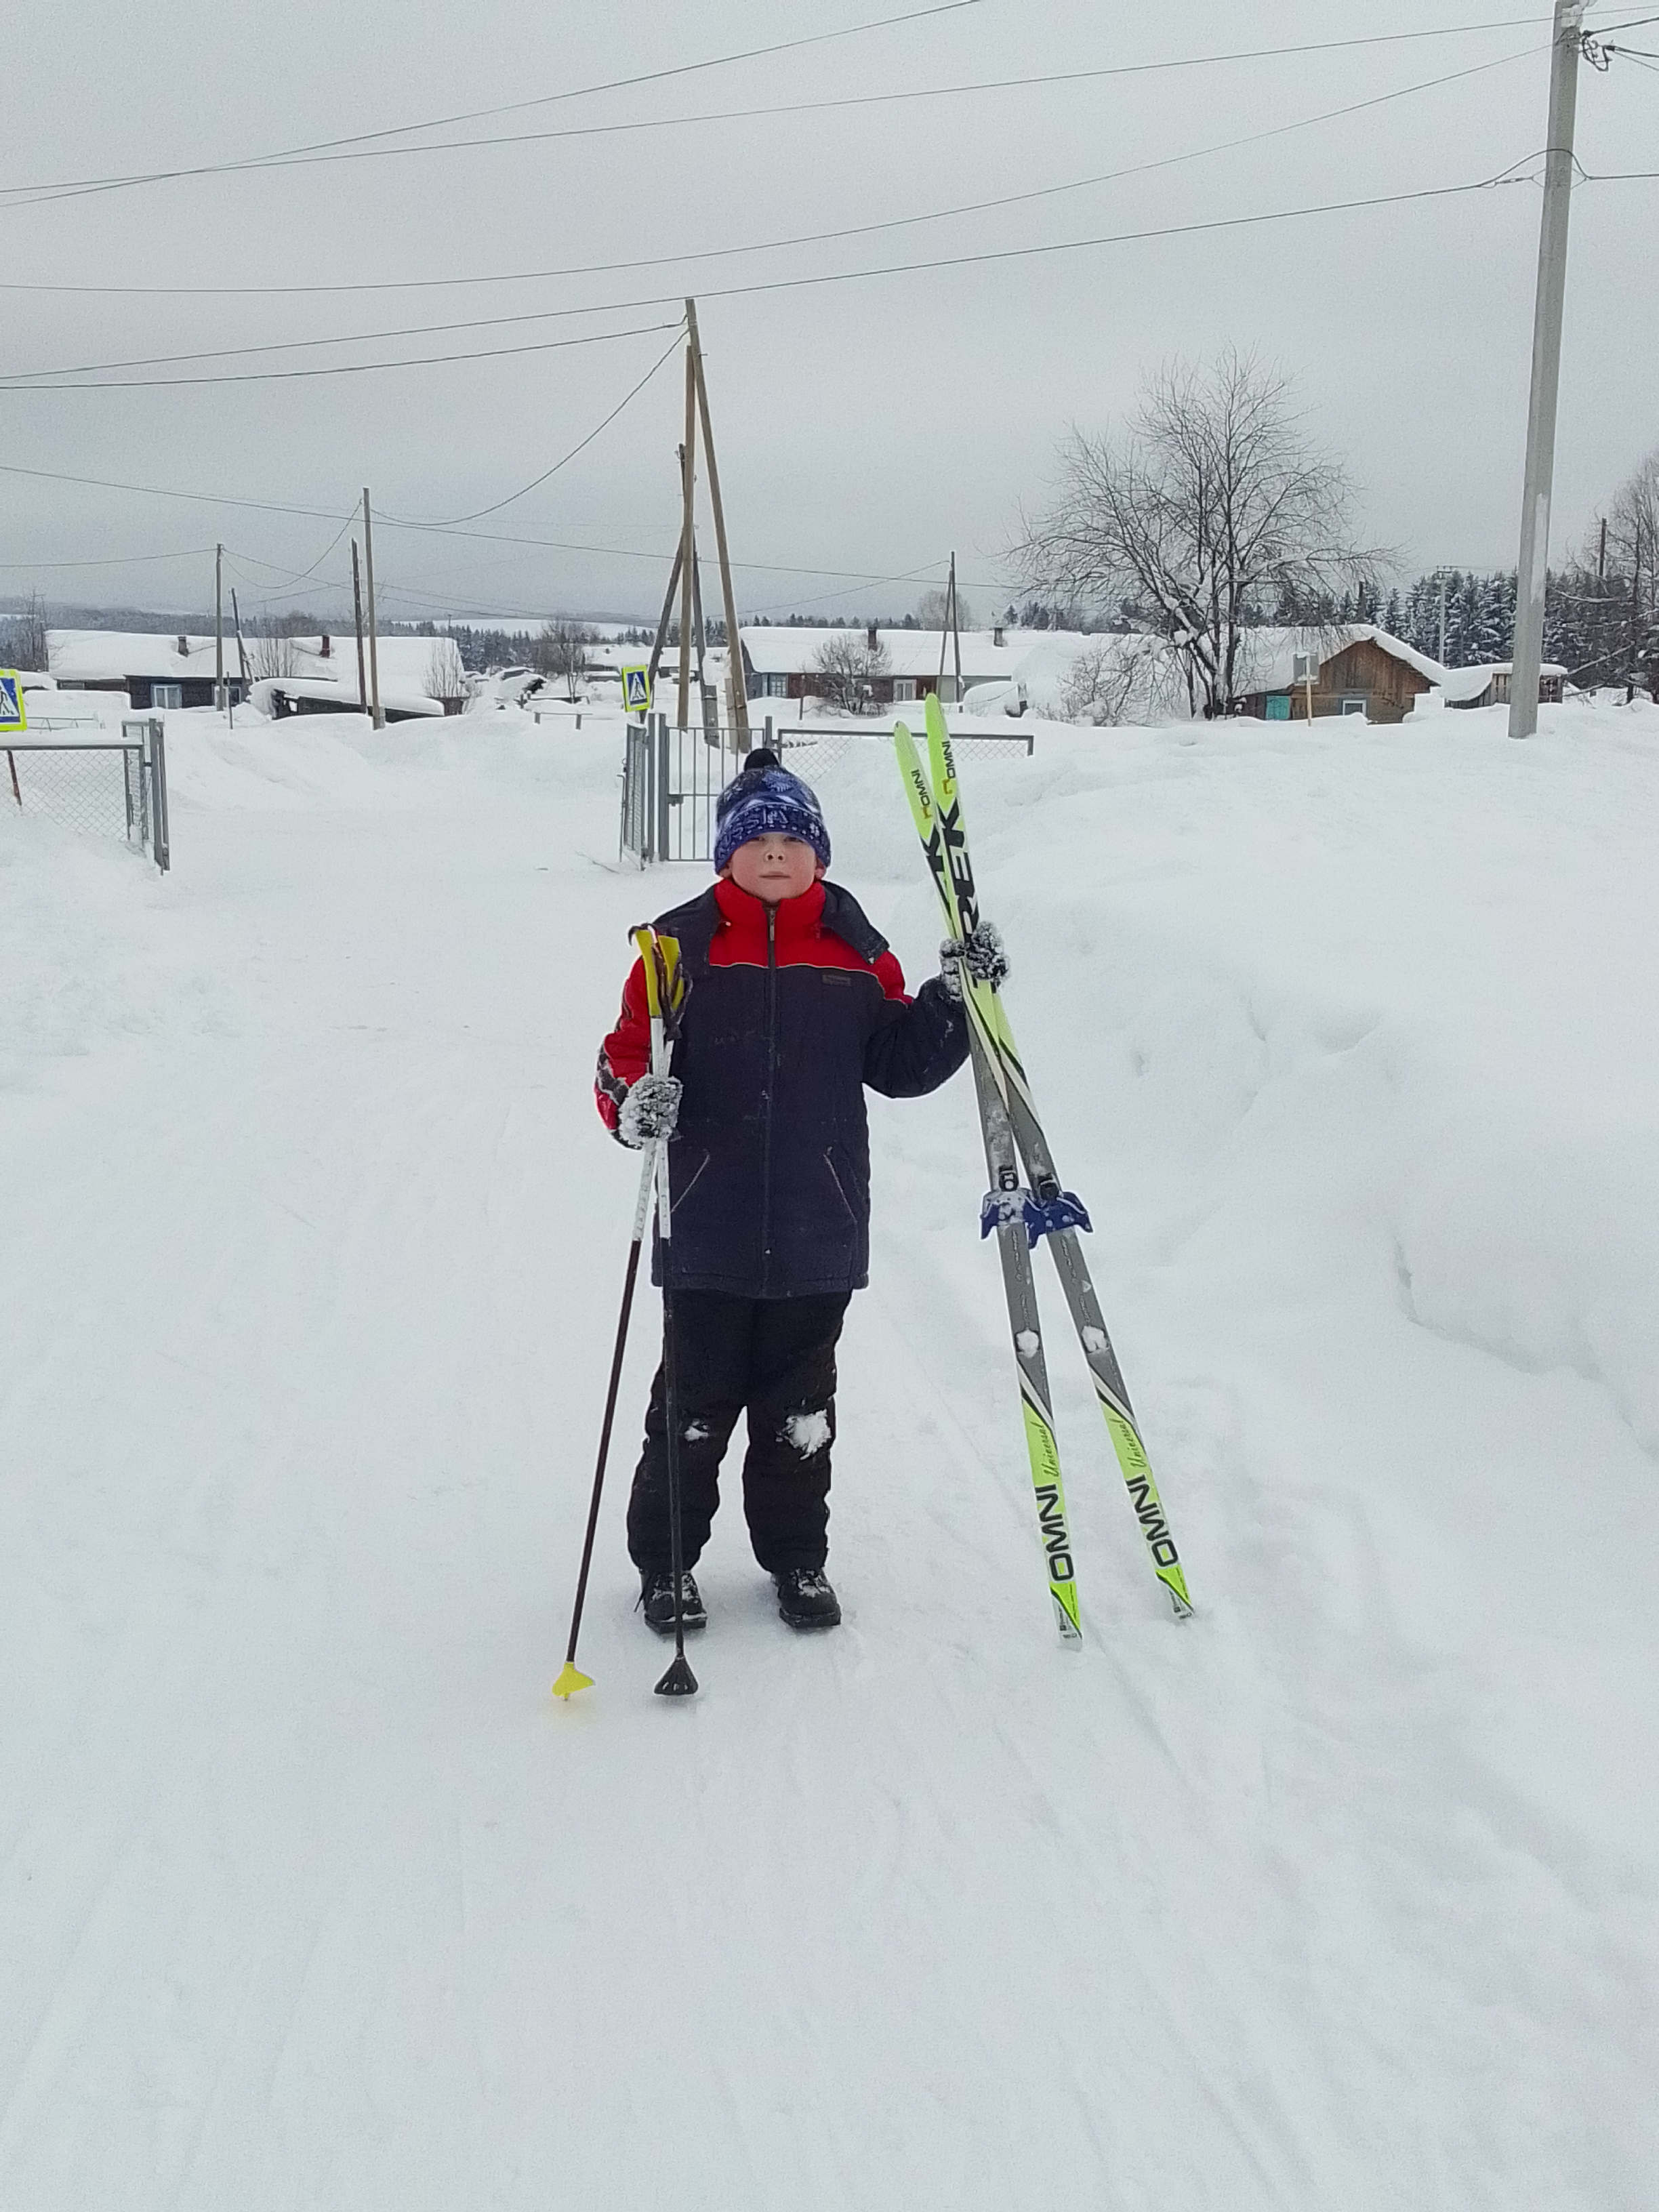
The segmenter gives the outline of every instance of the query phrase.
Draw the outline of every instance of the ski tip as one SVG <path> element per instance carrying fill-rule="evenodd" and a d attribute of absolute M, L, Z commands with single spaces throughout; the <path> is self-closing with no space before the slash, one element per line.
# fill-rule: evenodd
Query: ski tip
<path fill-rule="evenodd" d="M 582 1673 L 568 1661 L 551 1687 L 551 1695 L 566 1701 L 578 1692 L 593 1686 L 592 1679 Z"/>
<path fill-rule="evenodd" d="M 684 1654 L 679 1653 L 654 1687 L 656 1695 L 672 1698 L 689 1697 L 697 1692 L 698 1683 Z"/>

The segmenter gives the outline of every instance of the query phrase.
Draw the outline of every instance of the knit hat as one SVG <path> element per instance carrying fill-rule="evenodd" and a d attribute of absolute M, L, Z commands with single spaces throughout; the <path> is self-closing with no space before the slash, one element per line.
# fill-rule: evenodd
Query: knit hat
<path fill-rule="evenodd" d="M 716 802 L 716 834 L 713 859 L 717 872 L 724 870 L 738 847 L 768 832 L 787 835 L 811 845 L 820 864 L 827 868 L 830 859 L 830 840 L 817 798 L 808 784 L 786 769 L 774 753 L 763 747 L 750 753 L 742 771 L 722 790 Z"/>

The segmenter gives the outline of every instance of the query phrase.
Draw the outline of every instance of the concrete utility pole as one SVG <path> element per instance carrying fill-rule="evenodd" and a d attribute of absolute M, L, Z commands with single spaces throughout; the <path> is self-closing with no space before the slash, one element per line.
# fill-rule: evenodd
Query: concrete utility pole
<path fill-rule="evenodd" d="M 1440 665 L 1443 668 L 1446 665 L 1448 616 L 1448 589 L 1446 578 L 1443 571 L 1439 582 L 1439 600 L 1438 656 Z"/>
<path fill-rule="evenodd" d="M 1510 689 L 1509 735 L 1518 739 L 1535 733 L 1541 666 L 1569 217 L 1574 158 L 1577 88 L 1586 0 L 1555 0 L 1547 133 Z"/>
<path fill-rule="evenodd" d="M 360 708 L 367 708 L 368 696 L 365 672 L 363 608 L 358 545 L 355 538 L 352 542 L 352 565 L 356 639 L 360 704 Z"/>
<path fill-rule="evenodd" d="M 226 699 L 224 672 L 222 605 L 222 543 L 216 546 L 216 708 L 222 714 L 225 711 Z"/>
<path fill-rule="evenodd" d="M 377 629 L 369 489 L 365 487 L 362 495 L 364 529 L 364 561 L 367 584 L 369 665 L 373 726 L 378 730 L 385 728 L 385 720 L 381 707 L 378 666 Z"/>

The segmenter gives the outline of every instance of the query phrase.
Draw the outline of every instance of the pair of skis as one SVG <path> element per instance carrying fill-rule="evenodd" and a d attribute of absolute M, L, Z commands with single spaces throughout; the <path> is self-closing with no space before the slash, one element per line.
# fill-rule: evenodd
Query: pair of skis
<path fill-rule="evenodd" d="M 1193 1613 L 1183 1571 L 1080 1246 L 1079 1231 L 1091 1227 L 1080 1200 L 1062 1188 L 999 992 L 969 975 L 964 963 L 960 969 L 990 1187 L 981 1212 L 981 1235 L 997 1235 L 1041 1537 L 1058 1631 L 1067 1645 L 1079 1644 L 1082 1633 L 1072 1543 L 1049 1394 L 1031 1256 L 1039 1240 L 1048 1242 L 1131 1501 L 1156 1573 L 1178 1619 Z M 981 919 L 948 727 L 937 699 L 926 701 L 927 769 L 907 726 L 896 725 L 895 740 L 902 778 L 951 939 L 962 940 Z"/>

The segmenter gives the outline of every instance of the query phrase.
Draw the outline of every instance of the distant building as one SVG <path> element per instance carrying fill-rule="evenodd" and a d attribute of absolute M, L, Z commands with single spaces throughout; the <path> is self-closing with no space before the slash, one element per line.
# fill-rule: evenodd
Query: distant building
<path fill-rule="evenodd" d="M 49 630 L 47 634 L 51 672 L 59 690 L 88 690 L 125 695 L 131 708 L 140 712 L 215 705 L 216 640 L 212 637 L 101 632 Z M 227 637 L 224 664 L 226 686 L 232 704 L 240 704 L 245 694 L 234 637 Z"/>
<path fill-rule="evenodd" d="M 1442 686 L 1448 705 L 1460 709 L 1510 704 L 1512 684 L 1512 663 L 1508 662 L 1447 670 Z M 1568 671 L 1562 665 L 1545 663 L 1540 667 L 1539 703 L 1560 702 Z"/>
<path fill-rule="evenodd" d="M 871 683 L 870 704 L 881 707 L 915 702 L 938 691 L 947 701 L 955 700 L 956 642 L 937 630 L 880 628 L 811 627 L 782 623 L 740 629 L 746 696 L 752 700 L 802 701 L 825 695 L 826 684 L 817 659 L 827 644 L 851 640 L 883 650 L 887 665 Z M 963 690 L 987 683 L 1014 681 L 1030 649 L 1032 634 L 1006 633 L 1000 628 L 988 631 L 963 631 L 960 640 Z"/>
<path fill-rule="evenodd" d="M 1410 713 L 1418 696 L 1443 686 L 1447 672 L 1427 656 L 1372 625 L 1346 625 L 1337 629 L 1255 629 L 1244 632 L 1241 648 L 1240 713 L 1267 720 L 1306 720 L 1310 708 L 1315 719 L 1351 715 L 1379 724 L 1398 724 Z"/>
<path fill-rule="evenodd" d="M 215 703 L 216 640 L 200 635 L 53 629 L 47 632 L 51 673 L 59 690 L 125 694 L 135 713 L 210 706 Z M 292 711 L 362 712 L 355 633 L 245 640 L 248 672 L 245 680 L 236 637 L 228 630 L 224 641 L 224 678 L 232 704 L 241 704 L 262 681 L 275 682 L 290 696 Z M 376 639 L 382 707 L 390 718 L 404 719 L 432 712 L 434 638 L 401 635 Z"/>

